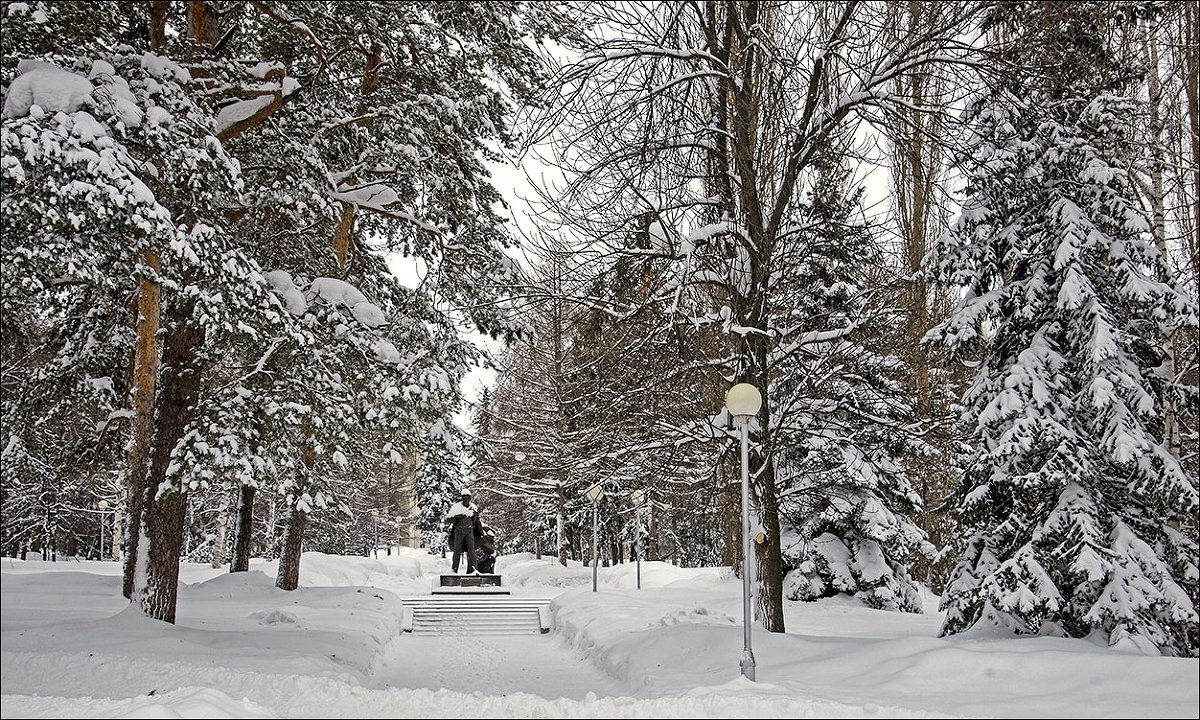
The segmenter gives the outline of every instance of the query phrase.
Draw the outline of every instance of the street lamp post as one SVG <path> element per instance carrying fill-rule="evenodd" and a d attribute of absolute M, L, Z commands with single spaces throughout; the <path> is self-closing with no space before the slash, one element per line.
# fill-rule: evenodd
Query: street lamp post
<path fill-rule="evenodd" d="M 636 571 L 637 589 L 641 589 L 641 568 L 642 550 L 641 521 L 640 517 L 641 511 L 645 497 L 645 492 L 641 489 L 636 489 L 631 494 L 631 499 L 634 505 L 634 518 L 636 534 L 637 573 Z"/>
<path fill-rule="evenodd" d="M 99 560 L 103 561 L 105 558 L 105 528 L 107 509 L 109 504 L 106 499 L 102 499 L 97 503 L 100 510 L 100 532 L 99 555 Z"/>
<path fill-rule="evenodd" d="M 740 422 L 742 431 L 741 444 L 741 476 L 743 565 L 742 569 L 743 589 L 743 605 L 744 649 L 740 663 L 741 675 L 754 682 L 756 665 L 751 643 L 751 611 L 750 562 L 751 552 L 748 509 L 749 505 L 749 461 L 748 446 L 749 426 L 752 419 L 758 412 L 762 404 L 762 398 L 758 388 L 748 383 L 740 383 L 731 387 L 726 396 L 726 406 L 731 414 Z"/>
<path fill-rule="evenodd" d="M 604 491 L 601 484 L 597 483 L 591 487 L 586 491 L 586 495 L 592 504 L 593 524 L 593 555 L 592 559 L 593 573 L 593 592 L 597 592 L 598 566 L 598 526 L 597 522 L 598 502 Z"/>

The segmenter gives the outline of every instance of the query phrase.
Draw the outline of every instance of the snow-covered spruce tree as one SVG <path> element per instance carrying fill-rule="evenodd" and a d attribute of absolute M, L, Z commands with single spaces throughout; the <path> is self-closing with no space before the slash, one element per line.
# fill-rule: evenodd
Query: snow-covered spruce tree
<path fill-rule="evenodd" d="M 884 345 L 901 321 L 898 311 L 879 306 L 887 296 L 877 275 L 885 263 L 883 249 L 873 230 L 856 219 L 860 193 L 848 192 L 844 169 L 826 169 L 800 207 L 803 230 L 788 238 L 778 252 L 781 257 L 798 256 L 787 264 L 787 281 L 775 289 L 779 316 L 771 321 L 778 333 L 805 348 L 794 355 L 782 347 L 773 353 L 773 393 L 790 412 L 774 414 L 771 442 L 777 444 L 781 525 L 790 543 L 784 546 L 786 596 L 793 600 L 809 600 L 841 593 L 854 594 L 870 607 L 921 613 L 920 589 L 908 570 L 916 557 L 932 557 L 934 550 L 912 518 L 923 505 L 899 459 L 918 445 L 912 436 L 913 404 L 903 383 L 904 364 Z"/>
<path fill-rule="evenodd" d="M 963 529 L 959 560 L 943 596 L 944 635 L 992 625 L 1011 633 L 1094 637 L 1106 643 L 1176 656 L 1198 653 L 1196 599 L 1180 584 L 1195 586 L 1197 541 L 1179 528 L 1195 528 L 1196 481 L 1169 450 L 1164 434 L 1163 397 L 1180 391 L 1179 379 L 1161 375 L 1162 356 L 1155 341 L 1173 326 L 1196 328 L 1196 304 L 1172 281 L 1170 265 L 1156 247 L 1130 181 L 1130 120 L 1137 112 L 1104 48 L 1102 7 L 1093 3 L 1014 4 L 1007 19 L 1017 41 L 1014 56 L 1023 61 L 1021 41 L 1031 41 L 1049 57 L 1068 59 L 1064 66 L 1015 73 L 969 107 L 972 154 L 960 163 L 969 183 L 960 218 L 929 255 L 929 268 L 941 282 L 963 288 L 965 296 L 952 316 L 930 333 L 929 340 L 958 353 L 983 340 L 987 349 L 963 401 L 972 447 L 961 459 L 964 475 L 956 500 Z"/>
<path fill-rule="evenodd" d="M 463 450 L 461 437 L 454 427 L 439 423 L 421 449 L 421 458 L 415 485 L 417 506 L 419 510 L 417 526 L 421 534 L 422 546 L 434 553 L 442 553 L 448 544 L 444 522 L 449 506 L 459 499 L 459 495 L 466 482 L 462 461 Z"/>

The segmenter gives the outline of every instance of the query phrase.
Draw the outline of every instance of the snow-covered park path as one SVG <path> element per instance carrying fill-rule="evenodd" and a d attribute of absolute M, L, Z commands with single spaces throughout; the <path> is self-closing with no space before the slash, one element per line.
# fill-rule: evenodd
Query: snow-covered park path
<path fill-rule="evenodd" d="M 600 696 L 629 695 L 628 690 L 553 636 L 532 634 L 517 636 L 406 635 L 393 643 L 368 685 L 374 688 L 440 688 L 467 693 L 477 692 L 490 696 L 504 696 L 518 692 L 550 698 L 585 699 L 590 692 Z M 414 658 L 420 658 L 420 664 L 414 664 Z"/>
<path fill-rule="evenodd" d="M 0 718 L 150 717 L 407 718 L 483 717 L 694 718 L 974 717 L 1197 718 L 1197 665 L 1194 659 L 1155 657 L 1064 638 L 991 636 L 938 638 L 935 598 L 924 616 L 874 611 L 850 597 L 788 605 L 788 634 L 754 633 L 759 682 L 739 678 L 737 665 L 743 641 L 739 583 L 722 568 L 685 568 L 647 562 L 640 591 L 631 565 L 600 569 L 600 592 L 591 592 L 591 573 L 577 562 L 566 567 L 530 556 L 504 556 L 497 565 L 514 597 L 552 597 L 553 631 L 547 635 L 482 636 L 406 634 L 402 630 L 403 598 L 427 597 L 438 574 L 449 570 L 445 559 L 404 549 L 390 556 L 367 558 L 305 553 L 300 589 L 287 593 L 274 587 L 275 563 L 256 560 L 248 574 L 190 564 L 183 565 L 179 622 L 173 626 L 148 619 L 121 597 L 119 563 L 0 560 Z"/>
<path fill-rule="evenodd" d="M 590 692 L 599 695 L 628 695 L 628 689 L 602 671 L 555 635 L 448 635 L 405 633 L 387 647 L 383 658 L 367 684 L 374 689 L 403 688 L 442 688 L 453 691 L 501 697 L 519 692 L 550 698 L 585 699 Z M 367 581 L 371 586 L 390 591 L 402 597 L 415 596 L 413 579 L 374 572 Z M 436 571 L 420 578 L 425 584 L 439 572 L 449 572 L 449 566 L 440 567 L 446 561 L 432 557 L 422 565 L 425 572 Z M 535 595 L 545 597 L 554 594 L 554 588 L 543 588 Z M 517 588 L 511 597 L 520 597 L 526 593 Z"/>

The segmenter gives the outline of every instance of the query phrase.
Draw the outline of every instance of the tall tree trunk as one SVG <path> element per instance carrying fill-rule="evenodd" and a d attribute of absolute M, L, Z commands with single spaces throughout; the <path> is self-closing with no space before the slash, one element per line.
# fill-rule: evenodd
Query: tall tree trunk
<path fill-rule="evenodd" d="M 289 512 L 285 537 L 281 552 L 277 574 L 276 587 L 289 591 L 297 589 L 302 552 L 303 535 L 307 522 L 307 512 L 299 507 L 299 499 L 307 491 L 315 466 L 314 429 L 310 420 L 305 420 L 304 439 L 300 451 L 304 476 L 289 497 Z"/>
<path fill-rule="evenodd" d="M 248 485 L 242 485 L 240 489 L 235 532 L 234 548 L 230 572 L 248 572 L 249 559 L 252 551 L 253 523 L 253 507 L 256 491 L 255 487 Z"/>
<path fill-rule="evenodd" d="M 915 401 L 916 418 L 928 428 L 941 427 L 946 411 L 934 404 L 931 376 L 932 360 L 921 344 L 926 333 L 942 319 L 942 300 L 922 275 L 922 263 L 931 242 L 946 227 L 947 219 L 937 191 L 944 181 L 946 157 L 941 140 L 945 122 L 942 114 L 918 109 L 946 107 L 947 79 L 934 68 L 922 68 L 896 75 L 891 90 L 910 105 L 896 108 L 898 121 L 889 128 L 892 190 L 894 210 L 903 247 L 900 302 L 906 317 L 895 350 L 911 370 L 907 381 Z M 932 503 L 950 494 L 956 477 L 946 470 L 946 456 L 950 443 L 939 430 L 928 430 L 925 439 L 943 453 L 931 457 L 906 456 L 901 460 L 922 499 Z M 910 0 L 906 3 L 887 4 L 889 42 L 901 42 L 920 35 L 922 29 L 939 23 L 949 9 L 945 4 L 922 0 Z M 947 540 L 946 517 L 923 511 L 914 520 L 937 547 Z M 940 583 L 941 569 L 923 557 L 917 559 L 913 572 L 935 587 Z"/>
<path fill-rule="evenodd" d="M 267 546 L 273 557 L 278 557 L 279 542 L 278 535 L 278 518 L 279 502 L 273 500 L 268 505 L 268 514 L 267 525 L 268 531 Z"/>
<path fill-rule="evenodd" d="M 128 537 L 124 538 L 123 595 L 132 600 L 139 542 L 153 428 L 155 394 L 160 352 L 157 335 L 161 319 L 161 289 L 157 281 L 141 276 L 135 305 L 135 344 L 132 375 L 130 385 L 130 403 L 132 414 L 125 493 L 127 501 L 122 504 L 126 513 L 124 525 L 128 530 Z M 165 44 L 165 31 L 169 2 L 153 0 L 148 3 L 150 47 L 153 52 L 159 52 Z M 157 274 L 161 270 L 157 251 L 145 248 L 140 254 L 140 262 Z M 118 541 L 114 535 L 114 548 Z"/>
<path fill-rule="evenodd" d="M 752 527 L 752 544 L 756 556 L 757 596 L 759 607 L 759 620 L 768 632 L 785 633 L 783 606 L 783 567 L 781 549 L 781 528 L 774 468 L 771 458 L 760 453 L 753 453 L 751 465 L 753 493 L 757 501 L 755 510 L 759 528 Z M 766 393 L 764 393 L 764 406 L 759 416 L 765 428 L 769 415 L 766 403 Z"/>
<path fill-rule="evenodd" d="M 561 480 L 556 487 L 556 509 L 557 531 L 557 546 L 559 563 L 565 568 L 567 565 L 568 550 L 565 530 L 565 499 L 563 486 Z"/>
<path fill-rule="evenodd" d="M 1182 3 L 1183 15 L 1179 24 L 1180 42 L 1175 44 L 1182 49 L 1182 70 L 1185 104 L 1186 133 L 1191 155 L 1191 164 L 1190 231 L 1184 238 L 1192 267 L 1195 295 L 1200 298 L 1200 41 L 1200 7 L 1193 3 Z"/>
<path fill-rule="evenodd" d="M 41 497 L 43 506 L 42 521 L 42 560 L 56 561 L 55 542 L 55 517 L 54 508 L 56 501 L 54 495 L 55 484 L 49 475 L 43 477 Z"/>
<path fill-rule="evenodd" d="M 144 584 L 136 583 L 133 598 L 148 616 L 171 623 L 175 620 L 179 567 L 186 502 L 186 490 L 170 486 L 167 474 L 172 452 L 184 433 L 194 413 L 201 377 L 200 369 L 194 365 L 195 351 L 203 339 L 203 332 L 182 321 L 168 336 L 164 350 L 159 402 L 155 414 L 155 430 L 150 465 L 142 495 L 142 520 L 135 577 L 144 579 Z"/>
<path fill-rule="evenodd" d="M 211 52 L 215 47 L 220 37 L 220 26 L 219 17 L 212 3 L 206 0 L 189 0 L 188 9 L 189 36 L 192 41 L 193 57 L 201 57 Z"/>
<path fill-rule="evenodd" d="M 114 559 L 119 559 L 123 547 L 124 539 L 124 521 L 125 509 L 127 502 L 123 479 L 121 484 L 118 488 L 116 506 L 113 513 L 112 520 L 112 547 L 111 551 Z"/>
<path fill-rule="evenodd" d="M 139 289 L 135 307 L 135 342 L 130 394 L 132 415 L 128 457 L 126 520 L 125 525 L 129 530 L 126 542 L 123 581 L 123 592 L 126 598 L 132 598 L 135 580 L 135 565 L 138 554 L 139 530 L 142 525 L 143 504 L 147 491 L 149 460 L 154 421 L 154 406 L 159 363 L 159 345 L 157 336 L 161 319 L 161 305 L 160 284 L 143 276 L 139 281 Z M 142 250 L 140 259 L 142 264 L 156 273 L 160 270 L 159 258 L 153 250 Z"/>
<path fill-rule="evenodd" d="M 166 45 L 166 22 L 170 7 L 170 0 L 151 0 L 147 2 L 149 17 L 150 45 L 151 51 L 158 52 Z"/>
<path fill-rule="evenodd" d="M 229 497 L 232 489 L 224 482 L 222 488 L 221 501 L 218 509 L 211 553 L 211 567 L 219 568 L 225 563 L 226 539 L 226 532 L 230 509 Z"/>
<path fill-rule="evenodd" d="M 186 511 L 186 493 L 171 490 L 148 506 L 143 516 L 142 532 L 146 539 L 145 568 L 145 585 L 135 589 L 134 602 L 138 603 L 147 616 L 170 623 L 175 623 L 178 586 L 178 577 L 184 515 Z"/>
<path fill-rule="evenodd" d="M 303 536 L 307 521 L 307 513 L 299 508 L 293 503 L 290 508 L 286 531 L 279 562 L 276 586 L 281 589 L 290 591 L 297 589 L 299 575 Z"/>
<path fill-rule="evenodd" d="M 1164 269 L 1169 265 L 1170 251 L 1167 245 L 1164 179 L 1165 151 L 1163 133 L 1162 85 L 1160 79 L 1158 41 L 1159 25 L 1152 15 L 1148 28 L 1148 58 L 1147 79 L 1149 94 L 1148 102 L 1150 118 L 1150 155 L 1152 232 L 1156 246 L 1163 259 Z M 1163 442 L 1174 457 L 1179 458 L 1182 452 L 1182 435 L 1178 426 L 1178 415 L 1174 395 L 1168 392 L 1163 398 Z M 1176 376 L 1175 339 L 1173 329 L 1168 331 L 1159 343 L 1159 349 L 1163 356 L 1162 367 L 1164 376 L 1173 380 Z"/>

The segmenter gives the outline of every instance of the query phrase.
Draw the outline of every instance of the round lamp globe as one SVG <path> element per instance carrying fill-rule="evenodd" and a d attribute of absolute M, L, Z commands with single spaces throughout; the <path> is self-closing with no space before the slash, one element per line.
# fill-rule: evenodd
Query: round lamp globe
<path fill-rule="evenodd" d="M 726 406 L 732 415 L 740 417 L 753 416 L 757 414 L 762 405 L 762 395 L 754 385 L 747 383 L 739 383 L 730 388 L 726 395 Z"/>

